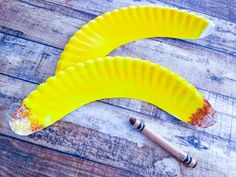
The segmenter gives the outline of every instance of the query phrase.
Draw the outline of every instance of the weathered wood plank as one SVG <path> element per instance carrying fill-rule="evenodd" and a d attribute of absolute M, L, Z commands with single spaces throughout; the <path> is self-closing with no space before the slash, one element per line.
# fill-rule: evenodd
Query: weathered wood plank
<path fill-rule="evenodd" d="M 236 1 L 234 0 L 227 1 L 215 0 L 200 1 L 192 0 L 191 1 L 187 0 L 182 1 L 182 0 L 173 1 L 169 0 L 168 1 L 160 0 L 162 2 L 167 3 L 178 6 L 179 7 L 184 8 L 195 11 L 210 15 L 211 16 L 216 17 L 220 19 L 224 19 L 229 21 L 236 22 Z"/>
<path fill-rule="evenodd" d="M 114 177 L 123 176 L 142 176 L 137 174 L 101 164 L 62 153 L 46 148 L 32 144 L 24 142 L 8 137 L 0 135 L 0 165 L 0 176 L 13 176 L 17 177 L 22 176 L 26 177 L 37 176 L 46 176 L 50 177 L 55 176 L 59 177 L 60 176 L 105 176 L 109 177 L 114 176 Z"/>
<path fill-rule="evenodd" d="M 147 176 L 167 176 L 170 172 L 172 176 L 207 176 L 232 176 L 236 175 L 233 169 L 236 164 L 236 141 L 213 135 L 197 129 L 194 129 L 189 126 L 184 126 L 178 122 L 173 123 L 162 119 L 156 119 L 109 105 L 97 102 L 85 106 L 67 116 L 64 120 L 57 123 L 50 127 L 30 136 L 26 137 L 17 136 L 10 130 L 5 118 L 5 114 L 9 105 L 25 96 L 29 90 L 33 89 L 37 85 L 5 77 L 5 83 L 2 76 L 0 85 L 2 85 L 0 93 L 5 95 L 0 101 L 0 124 L 1 126 L 0 133 L 54 149 L 98 162 L 111 165 L 115 167 L 134 172 Z M 166 152 L 154 144 L 132 128 L 128 123 L 129 116 L 135 116 L 139 117 L 147 123 L 152 129 L 172 142 L 178 147 L 191 154 L 199 160 L 199 166 L 193 170 L 185 167 L 174 159 Z M 225 128 L 219 124 L 215 128 L 221 131 Z M 214 169 L 210 174 L 208 169 Z M 226 165 L 230 160 L 231 166 Z M 161 118 L 166 115 L 160 115 Z"/>
<path fill-rule="evenodd" d="M 101 11 L 106 11 L 117 8 L 118 7 L 124 7 L 130 5 L 143 4 L 147 4 L 168 5 L 175 6 L 182 9 L 182 8 L 194 11 L 214 17 L 221 19 L 228 20 L 226 21 L 236 22 L 236 1 L 234 0 L 227 1 L 215 0 L 200 1 L 192 0 L 179 0 L 175 1 L 169 0 L 160 0 L 156 1 L 146 0 L 137 0 L 139 1 L 132 0 L 128 0 L 124 1 L 120 0 L 112 0 L 114 1 L 107 0 L 106 3 L 105 2 L 101 8 L 101 2 L 94 0 L 87 1 L 85 0 L 71 0 L 67 1 L 61 0 L 52 0 L 54 1 L 48 0 L 51 2 L 70 7 L 74 9 L 78 9 L 82 11 L 87 11 L 85 12 L 92 13 L 97 12 L 97 15 L 101 13 Z"/>
<path fill-rule="evenodd" d="M 68 40 L 81 26 L 85 24 L 90 20 L 94 18 L 98 13 L 94 12 L 96 15 L 89 13 L 83 11 L 60 5 L 48 2 L 42 1 L 36 1 L 32 0 L 28 2 L 16 1 L 3 1 L 0 6 L 1 11 L 0 17 L 0 21 L 1 27 L 0 31 L 10 34 L 14 34 L 25 38 L 43 43 L 60 48 L 63 48 Z M 235 32 L 236 24 L 223 20 L 212 18 L 216 25 L 216 30 L 210 37 L 203 39 L 195 41 L 190 41 L 188 42 L 193 43 L 224 52 L 236 56 L 235 50 L 236 46 L 234 45 L 236 41 L 236 37 Z M 95 3 L 92 9 L 102 9 L 105 7 L 103 1 Z M 163 41 L 167 42 L 171 44 L 180 40 L 157 39 L 155 40 Z M 104 13 L 103 9 L 99 14 Z M 117 8 L 120 5 L 116 4 Z M 104 9 L 106 11 L 110 9 L 106 6 L 109 9 Z M 182 45 L 181 43 L 178 45 Z"/>

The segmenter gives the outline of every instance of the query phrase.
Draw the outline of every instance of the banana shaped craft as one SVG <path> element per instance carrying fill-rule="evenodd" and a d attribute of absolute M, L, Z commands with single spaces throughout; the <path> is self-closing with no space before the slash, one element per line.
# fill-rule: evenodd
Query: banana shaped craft
<path fill-rule="evenodd" d="M 56 72 L 62 70 L 66 67 L 74 64 L 79 61 L 83 62 L 89 59 L 95 59 L 100 57 L 104 57 L 117 47 L 135 40 L 154 37 L 165 37 L 187 39 L 198 39 L 209 35 L 214 28 L 214 24 L 210 21 L 204 18 L 188 12 L 172 8 L 155 6 L 135 6 L 133 7 L 129 7 L 117 9 L 99 16 L 85 25 L 78 31 L 72 37 L 66 45 L 58 63 Z"/>
<path fill-rule="evenodd" d="M 215 113 L 208 101 L 203 98 L 202 94 L 195 89 L 192 85 L 175 73 L 164 67 L 149 61 L 127 57 L 104 57 L 116 47 L 137 39 L 152 37 L 171 37 L 189 39 L 195 39 L 206 36 L 213 27 L 211 22 L 203 18 L 187 12 L 169 8 L 145 6 L 134 7 L 122 8 L 102 15 L 93 20 L 86 25 L 73 36 L 66 46 L 60 58 L 55 76 L 48 78 L 46 82 L 39 85 L 37 89 L 30 93 L 28 97 L 24 99 L 22 103 L 14 113 L 9 121 L 11 127 L 14 132 L 20 135 L 28 135 L 44 128 L 52 124 L 74 110 L 81 106 L 96 100 L 107 98 L 133 98 L 148 102 L 159 107 L 185 122 L 195 126 L 206 127 L 212 125 L 215 121 L 214 117 Z"/>

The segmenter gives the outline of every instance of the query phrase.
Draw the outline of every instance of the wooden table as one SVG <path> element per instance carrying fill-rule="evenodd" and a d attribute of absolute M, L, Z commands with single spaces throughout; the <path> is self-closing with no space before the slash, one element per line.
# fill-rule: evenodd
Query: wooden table
<path fill-rule="evenodd" d="M 236 4 L 235 0 L 227 1 L 216 0 L 196 1 L 172 1 L 168 0 L 164 3 L 148 1 L 129 1 L 116 0 L 112 1 L 48 0 L 0 0 L 0 36 L 1 40 L 0 47 L 0 176 L 110 176 L 160 176 L 235 177 L 236 159 Z M 11 131 L 6 120 L 6 113 L 13 102 L 21 100 L 41 83 L 54 73 L 55 66 L 64 46 L 75 31 L 92 19 L 106 11 L 123 6 L 139 4 L 153 3 L 177 7 L 181 9 L 187 9 L 213 20 L 216 25 L 216 29 L 211 36 L 200 40 L 192 41 L 159 38 L 140 40 L 123 46 L 114 51 L 111 55 L 131 56 L 145 58 L 161 64 L 175 71 L 195 85 L 214 106 L 218 114 L 217 123 L 213 127 L 206 129 L 198 129 L 187 125 L 168 114 L 149 104 L 140 101 L 127 99 L 106 99 L 89 104 L 80 108 L 48 128 L 27 137 L 18 136 Z M 158 146 L 133 129 L 128 123 L 129 116 L 137 116 L 151 126 L 154 130 L 177 146 L 198 159 L 199 163 L 195 169 L 187 168 Z"/>

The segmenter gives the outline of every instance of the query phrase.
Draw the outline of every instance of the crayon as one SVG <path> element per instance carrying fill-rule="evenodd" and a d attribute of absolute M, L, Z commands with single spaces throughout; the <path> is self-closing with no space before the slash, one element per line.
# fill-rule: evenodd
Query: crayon
<path fill-rule="evenodd" d="M 147 137 L 157 144 L 161 146 L 163 148 L 169 152 L 174 156 L 180 161 L 184 163 L 187 166 L 193 168 L 197 165 L 197 161 L 190 156 L 184 152 L 175 147 L 175 146 L 159 135 L 152 132 L 149 128 L 145 126 L 144 122 L 142 122 L 138 120 L 135 118 L 130 118 L 129 121 L 132 126 L 139 130 Z"/>

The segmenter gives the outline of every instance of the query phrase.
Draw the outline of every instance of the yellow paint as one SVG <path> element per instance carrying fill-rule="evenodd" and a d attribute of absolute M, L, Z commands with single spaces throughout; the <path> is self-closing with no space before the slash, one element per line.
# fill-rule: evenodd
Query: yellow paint
<path fill-rule="evenodd" d="M 54 76 L 47 79 L 45 83 L 41 84 L 23 101 L 23 105 L 30 110 L 30 115 L 26 122 L 29 128 L 29 120 L 31 123 L 31 127 L 39 125 L 43 128 L 52 124 L 77 108 L 93 101 L 106 98 L 119 98 L 123 97 L 128 98 L 132 98 L 145 101 L 155 105 L 186 122 L 190 119 L 191 115 L 199 108 L 203 106 L 203 96 L 188 82 L 177 74 L 162 66 L 151 62 L 135 58 L 116 56 L 118 57 L 105 57 L 87 61 L 83 63 L 77 63 L 76 65 L 66 68 L 66 70 L 59 72 Z M 17 133 L 17 126 L 14 126 L 14 121 L 11 122 L 12 127 L 16 127 L 14 131 Z M 25 123 L 19 123 L 19 119 L 17 123 L 22 128 Z"/>

